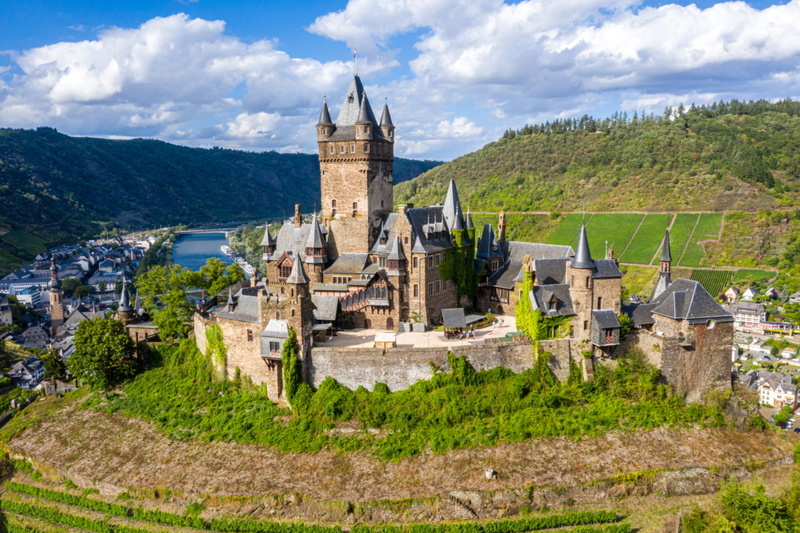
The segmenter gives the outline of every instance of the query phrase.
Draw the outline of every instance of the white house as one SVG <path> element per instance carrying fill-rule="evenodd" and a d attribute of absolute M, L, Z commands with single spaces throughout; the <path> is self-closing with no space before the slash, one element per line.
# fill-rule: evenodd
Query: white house
<path fill-rule="evenodd" d="M 736 302 L 733 312 L 734 316 L 734 327 L 761 328 L 766 319 L 767 314 L 764 304 L 760 303 Z"/>
<path fill-rule="evenodd" d="M 752 301 L 755 297 L 759 295 L 759 290 L 752 287 L 750 287 L 743 292 L 742 299 L 745 301 Z"/>
<path fill-rule="evenodd" d="M 760 402 L 763 405 L 769 405 L 778 408 L 782 408 L 788 405 L 793 411 L 797 405 L 797 386 L 785 382 L 772 377 L 763 380 L 758 386 Z"/>

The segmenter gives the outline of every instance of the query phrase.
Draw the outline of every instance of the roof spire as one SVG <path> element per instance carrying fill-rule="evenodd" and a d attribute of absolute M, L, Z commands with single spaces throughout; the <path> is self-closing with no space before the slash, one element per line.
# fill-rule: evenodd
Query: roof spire
<path fill-rule="evenodd" d="M 380 125 L 382 127 L 393 127 L 393 125 L 388 106 L 388 102 L 385 97 L 385 101 L 383 109 L 382 114 Z"/>
<path fill-rule="evenodd" d="M 671 255 L 669 233 L 669 229 L 667 229 L 663 238 L 662 248 L 662 252 L 660 258 L 660 262 L 671 262 L 672 260 Z"/>
<path fill-rule="evenodd" d="M 366 92 L 364 92 L 361 101 L 360 109 L 356 123 L 375 123 L 374 118 L 371 112 Z"/>
<path fill-rule="evenodd" d="M 323 100 L 323 104 L 319 120 L 318 125 L 332 125 L 332 123 L 327 105 L 326 100 L 324 95 Z"/>
<path fill-rule="evenodd" d="M 310 280 L 305 271 L 301 261 L 297 258 L 293 264 L 292 270 L 289 276 L 286 281 L 286 283 L 293 284 L 307 284 Z"/>
<path fill-rule="evenodd" d="M 123 312 L 127 312 L 133 310 L 130 305 L 130 301 L 127 289 L 127 280 L 123 275 L 123 284 L 121 296 L 118 311 Z"/>
<path fill-rule="evenodd" d="M 260 246 L 275 246 L 275 242 L 269 231 L 269 223 L 268 220 L 265 224 L 265 233 Z"/>
<path fill-rule="evenodd" d="M 571 268 L 580 269 L 594 269 L 595 266 L 591 256 L 586 233 L 586 227 L 584 222 L 581 227 L 575 256 L 574 256 L 570 265 Z"/>
<path fill-rule="evenodd" d="M 454 178 L 451 179 L 448 187 L 448 191 L 445 200 L 443 210 L 443 217 L 448 227 L 451 231 L 457 229 L 463 229 L 464 225 L 463 218 L 463 213 Z"/>

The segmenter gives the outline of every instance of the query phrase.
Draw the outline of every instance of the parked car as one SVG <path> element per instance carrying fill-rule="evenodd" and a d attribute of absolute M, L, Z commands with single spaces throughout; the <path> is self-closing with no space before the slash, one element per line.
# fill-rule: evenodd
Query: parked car
<path fill-rule="evenodd" d="M 800 433 L 800 427 L 796 428 L 793 429 L 794 433 Z"/>

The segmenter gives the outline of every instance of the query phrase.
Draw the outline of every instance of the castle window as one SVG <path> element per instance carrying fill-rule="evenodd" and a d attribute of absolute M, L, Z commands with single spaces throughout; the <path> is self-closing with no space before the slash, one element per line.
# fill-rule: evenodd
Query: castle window
<path fill-rule="evenodd" d="M 382 199 L 381 204 L 381 208 L 385 207 L 384 206 L 384 202 Z"/>
<path fill-rule="evenodd" d="M 590 277 L 587 276 L 586 279 L 586 288 L 590 288 Z"/>
<path fill-rule="evenodd" d="M 574 328 L 571 324 L 569 330 L 569 335 L 571 338 L 574 337 Z"/>
<path fill-rule="evenodd" d="M 247 330 L 247 340 L 248 342 L 252 342 L 253 340 L 253 334 L 252 330 Z"/>
<path fill-rule="evenodd" d="M 345 147 L 342 143 L 342 145 L 340 145 L 340 153 L 343 154 L 345 153 Z"/>
<path fill-rule="evenodd" d="M 365 153 L 369 153 L 369 145 L 368 143 L 364 143 L 364 151 Z"/>
<path fill-rule="evenodd" d="M 585 320 L 583 324 L 583 328 L 585 332 L 588 328 L 588 321 Z"/>
<path fill-rule="evenodd" d="M 415 284 L 413 287 L 413 291 L 414 297 L 418 297 L 419 295 L 419 289 L 418 285 Z"/>
<path fill-rule="evenodd" d="M 336 208 L 337 206 L 336 200 L 334 198 L 332 201 L 332 208 Z"/>
<path fill-rule="evenodd" d="M 413 259 L 413 267 L 416 268 L 418 267 L 418 259 L 419 258 L 415 257 Z"/>
<path fill-rule="evenodd" d="M 280 350 L 280 345 L 278 342 L 270 341 L 269 344 L 269 348 L 271 352 L 279 352 Z"/>
<path fill-rule="evenodd" d="M 286 288 L 282 287 L 279 289 L 281 290 L 281 294 L 285 294 L 285 289 Z"/>
<path fill-rule="evenodd" d="M 291 316 L 294 317 L 295 317 L 296 312 L 295 309 L 292 309 L 291 312 Z"/>
<path fill-rule="evenodd" d="M 276 320 L 280 320 L 280 311 L 276 311 Z"/>
<path fill-rule="evenodd" d="M 355 153 L 355 144 L 351 144 L 350 147 L 350 153 Z"/>
<path fill-rule="evenodd" d="M 409 238 L 407 235 L 404 239 L 404 243 L 407 247 L 409 244 Z"/>
<path fill-rule="evenodd" d="M 353 202 L 353 210 L 357 210 L 357 202 Z"/>
<path fill-rule="evenodd" d="M 598 309 L 602 309 L 602 297 L 598 297 L 597 300 L 597 307 Z"/>
<path fill-rule="evenodd" d="M 330 154 L 334 154 L 335 151 L 334 146 L 335 145 L 330 145 L 330 151 L 329 149 L 330 153 Z"/>
<path fill-rule="evenodd" d="M 428 259 L 428 267 L 429 269 L 433 268 L 433 256 L 429 256 Z"/>
<path fill-rule="evenodd" d="M 433 283 L 428 283 L 427 294 L 428 296 L 432 296 L 433 294 Z"/>
<path fill-rule="evenodd" d="M 437 254 L 435 256 L 435 266 L 437 266 L 437 268 L 440 264 L 440 256 L 441 255 Z"/>
<path fill-rule="evenodd" d="M 435 283 L 435 294 L 439 294 L 440 292 L 440 283 L 441 282 L 437 281 Z"/>
<path fill-rule="evenodd" d="M 348 103 L 353 103 L 354 101 L 354 97 L 352 93 L 348 95 Z"/>

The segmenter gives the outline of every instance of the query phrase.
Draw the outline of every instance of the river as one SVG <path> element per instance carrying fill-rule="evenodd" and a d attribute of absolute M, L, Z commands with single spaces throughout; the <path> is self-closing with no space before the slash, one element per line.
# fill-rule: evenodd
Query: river
<path fill-rule="evenodd" d="M 173 247 L 173 263 L 192 270 L 196 271 L 205 264 L 208 258 L 213 257 L 220 259 L 229 264 L 233 264 L 232 260 L 222 253 L 221 246 L 229 244 L 225 237 L 225 233 L 219 233 L 198 233 L 181 235 L 175 243 Z"/>

